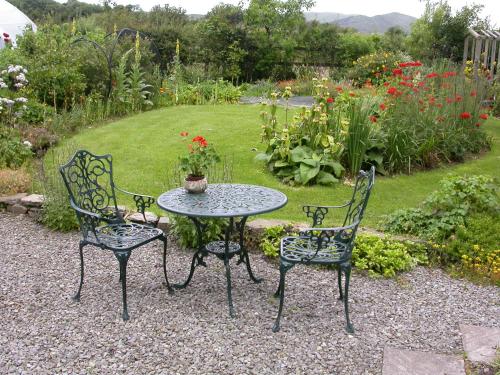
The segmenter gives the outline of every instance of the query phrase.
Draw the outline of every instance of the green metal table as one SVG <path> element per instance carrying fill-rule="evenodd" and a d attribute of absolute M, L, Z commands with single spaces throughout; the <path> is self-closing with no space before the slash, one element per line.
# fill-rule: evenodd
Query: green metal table
<path fill-rule="evenodd" d="M 184 283 L 172 285 L 174 288 L 181 289 L 187 287 L 193 276 L 196 267 L 202 265 L 206 267 L 204 259 L 209 253 L 224 261 L 226 273 L 228 303 L 230 316 L 234 318 L 234 310 L 231 291 L 231 277 L 229 261 L 235 255 L 239 256 L 238 264 L 244 263 L 251 279 L 258 284 L 261 280 L 253 275 L 247 250 L 244 245 L 244 228 L 248 217 L 272 211 L 283 207 L 287 202 L 286 195 L 276 190 L 261 186 L 241 184 L 209 184 L 207 190 L 200 194 L 190 194 L 183 188 L 173 189 L 161 195 L 157 200 L 158 206 L 168 212 L 189 217 L 195 225 L 197 232 L 199 246 L 192 259 L 189 276 Z M 207 225 L 200 219 L 204 218 L 227 218 L 229 222 L 225 230 L 224 240 L 211 242 L 206 244 L 203 243 L 203 233 Z M 236 229 L 239 233 L 239 241 L 234 243 L 230 240 L 232 232 Z"/>

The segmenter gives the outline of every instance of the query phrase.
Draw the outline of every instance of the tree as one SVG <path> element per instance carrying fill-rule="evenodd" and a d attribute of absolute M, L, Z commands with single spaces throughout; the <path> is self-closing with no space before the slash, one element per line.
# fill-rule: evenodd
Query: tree
<path fill-rule="evenodd" d="M 426 0 L 426 7 L 423 16 L 413 24 L 408 40 L 408 48 L 411 54 L 415 57 L 423 59 L 430 59 L 440 57 L 450 58 L 456 61 L 460 61 L 462 57 L 464 40 L 468 33 L 468 28 L 489 29 L 489 19 L 481 19 L 479 15 L 484 6 L 475 4 L 470 6 L 465 6 L 453 16 L 451 8 L 447 1 L 445 0 L 435 2 L 430 0 Z"/>
<path fill-rule="evenodd" d="M 277 79 L 286 78 L 292 74 L 292 67 L 300 29 L 305 22 L 303 11 L 308 9 L 315 3 L 310 0 L 290 0 L 286 1 L 274 0 L 250 0 L 245 15 L 245 26 L 247 30 L 252 48 L 246 50 L 249 52 L 247 60 L 253 78 L 259 78 L 272 76 Z"/>

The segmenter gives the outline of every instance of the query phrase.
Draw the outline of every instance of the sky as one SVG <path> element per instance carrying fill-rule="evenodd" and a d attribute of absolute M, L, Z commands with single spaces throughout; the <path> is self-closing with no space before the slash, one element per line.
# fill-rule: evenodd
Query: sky
<path fill-rule="evenodd" d="M 309 11 L 316 12 L 333 12 L 349 14 L 359 14 L 371 16 L 393 12 L 398 12 L 416 17 L 420 17 L 424 10 L 424 2 L 417 0 L 321 0 L 316 0 L 316 5 Z M 139 4 L 143 10 L 148 10 L 153 6 L 159 4 L 167 4 L 186 9 L 188 14 L 204 14 L 220 2 L 236 4 L 240 1 L 238 0 L 133 0 L 112 0 L 119 4 Z M 458 10 L 465 5 L 470 5 L 474 3 L 479 3 L 485 6 L 482 16 L 489 16 L 493 24 L 500 24 L 500 0 L 480 0 L 474 1 L 468 0 L 447 0 L 453 10 Z M 91 3 L 99 3 L 99 0 L 82 0 Z M 56 0 L 60 2 L 65 2 L 65 0 Z"/>

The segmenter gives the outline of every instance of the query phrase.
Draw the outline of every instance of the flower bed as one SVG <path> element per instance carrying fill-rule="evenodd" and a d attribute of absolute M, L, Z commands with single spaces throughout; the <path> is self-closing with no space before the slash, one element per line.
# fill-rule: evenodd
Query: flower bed
<path fill-rule="evenodd" d="M 469 153 L 476 154 L 489 149 L 490 140 L 480 127 L 488 117 L 488 109 L 480 106 L 487 94 L 486 81 L 472 80 L 454 70 L 441 69 L 429 70 L 420 61 L 399 63 L 379 86 L 368 85 L 360 90 L 353 90 L 347 87 L 337 86 L 331 93 L 329 80 L 315 81 L 316 104 L 308 109 L 304 108 L 292 117 L 287 107 L 285 111 L 285 122 L 279 126 L 277 112 L 277 93 L 269 107 L 261 111 L 262 125 L 262 138 L 268 149 L 257 157 L 265 161 L 270 171 L 286 183 L 303 185 L 310 184 L 331 184 L 337 182 L 346 172 L 354 176 L 359 169 L 375 165 L 379 174 L 409 172 L 415 168 L 431 168 L 443 163 L 463 161 Z M 291 93 L 286 88 L 283 96 L 286 100 Z"/>

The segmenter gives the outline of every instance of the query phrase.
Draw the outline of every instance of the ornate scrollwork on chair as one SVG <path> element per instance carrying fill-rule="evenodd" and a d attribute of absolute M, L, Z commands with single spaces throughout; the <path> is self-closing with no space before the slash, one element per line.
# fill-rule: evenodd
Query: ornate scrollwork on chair
<path fill-rule="evenodd" d="M 117 207 L 117 203 L 113 175 L 111 154 L 99 156 L 83 150 L 77 151 L 68 163 L 60 167 L 60 171 L 68 191 L 71 206 L 75 210 L 83 237 L 79 244 L 81 272 L 79 288 L 73 299 L 79 302 L 83 283 L 84 269 L 83 248 L 87 245 L 92 245 L 102 249 L 111 250 L 119 261 L 122 290 L 123 308 L 122 317 L 124 321 L 129 319 L 127 306 L 126 283 L 126 271 L 128 260 L 133 250 L 155 240 L 163 241 L 163 267 L 165 282 L 170 292 L 174 292 L 168 281 L 166 267 L 166 257 L 167 239 L 164 233 L 159 229 L 144 225 L 125 222 Z M 144 209 L 154 203 L 154 198 L 138 194 L 128 193 L 134 195 L 134 200 L 141 208 L 144 216 Z"/>
<path fill-rule="evenodd" d="M 357 230 L 363 216 L 374 182 L 376 168 L 372 167 L 368 172 L 360 171 L 355 184 L 351 201 L 339 206 L 318 206 L 306 205 L 303 209 L 306 214 L 313 222 L 313 227 L 300 232 L 298 236 L 290 236 L 282 239 L 280 249 L 280 282 L 274 297 L 280 297 L 280 301 L 278 313 L 273 329 L 274 333 L 280 330 L 280 320 L 284 303 L 285 277 L 287 271 L 297 264 L 310 265 L 310 264 L 337 265 L 339 270 L 337 275 L 340 299 L 344 301 L 344 306 L 347 332 L 355 332 L 349 318 L 348 301 L 352 251 Z M 323 221 L 331 208 L 348 208 L 342 227 L 324 228 L 318 227 Z M 345 287 L 342 289 L 342 271 L 345 276 Z"/>

